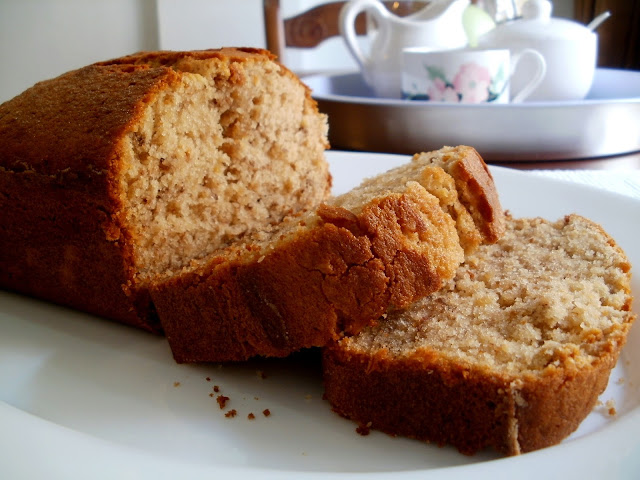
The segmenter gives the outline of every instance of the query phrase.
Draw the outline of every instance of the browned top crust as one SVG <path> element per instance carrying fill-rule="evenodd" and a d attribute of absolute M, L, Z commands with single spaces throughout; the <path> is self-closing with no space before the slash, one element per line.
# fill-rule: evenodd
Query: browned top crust
<path fill-rule="evenodd" d="M 474 148 L 461 146 L 465 153 L 459 156 L 460 160 L 452 165 L 452 175 L 455 179 L 460 195 L 461 201 L 471 213 L 484 238 L 484 243 L 495 243 L 501 238 L 505 231 L 505 218 L 494 181 L 488 167 Z"/>
<path fill-rule="evenodd" d="M 17 172 L 28 171 L 51 176 L 60 175 L 70 179 L 76 177 L 102 175 L 108 172 L 119 171 L 117 154 L 119 145 L 113 141 L 122 137 L 124 132 L 138 119 L 140 112 L 158 90 L 175 81 L 178 74 L 171 69 L 124 65 L 98 66 L 92 65 L 37 84 L 20 95 L 0 105 L 0 168 Z M 127 94 L 114 96 L 112 92 L 123 92 Z"/>
<path fill-rule="evenodd" d="M 121 57 L 96 63 L 96 65 L 113 65 L 117 64 L 130 65 L 138 64 L 160 66 L 172 66 L 177 65 L 190 59 L 197 60 L 202 60 L 215 59 L 234 62 L 260 59 L 259 60 L 264 61 L 265 59 L 272 60 L 276 58 L 272 53 L 266 50 L 258 48 L 237 47 L 224 47 L 226 48 L 185 51 L 144 51 Z"/>
<path fill-rule="evenodd" d="M 475 224 L 482 236 L 482 243 L 495 243 L 504 234 L 505 228 L 504 214 L 494 180 L 488 167 L 477 151 L 473 147 L 462 145 L 454 147 L 445 147 L 437 151 L 417 154 L 413 157 L 413 162 L 429 158 L 436 165 L 440 165 L 454 178 L 460 201 L 471 215 Z"/>
<path fill-rule="evenodd" d="M 235 63 L 276 61 L 276 57 L 270 51 L 258 48 L 244 47 L 224 47 L 226 48 L 197 50 L 183 52 L 169 51 L 145 51 L 118 58 L 97 63 L 96 65 L 144 65 L 152 67 L 167 67 L 177 71 L 198 72 L 202 68 L 201 64 L 209 60 L 217 60 L 228 65 L 232 73 Z M 281 73 L 295 79 L 299 78 L 284 65 L 278 63 Z M 307 85 L 300 82 L 306 91 L 307 98 L 311 101 L 311 90 Z M 239 76 L 230 75 L 229 82 L 241 81 Z M 317 102 L 313 101 L 311 103 L 314 110 L 318 112 Z"/>
<path fill-rule="evenodd" d="M 244 48 L 226 47 L 224 48 L 202 50 L 191 50 L 186 52 L 165 50 L 133 53 L 133 54 L 96 63 L 96 65 L 145 65 L 171 67 L 177 67 L 176 70 L 181 70 L 180 65 L 187 64 L 192 60 L 209 60 L 214 59 L 232 63 L 234 62 L 275 60 L 277 58 L 270 51 L 259 48 Z"/>

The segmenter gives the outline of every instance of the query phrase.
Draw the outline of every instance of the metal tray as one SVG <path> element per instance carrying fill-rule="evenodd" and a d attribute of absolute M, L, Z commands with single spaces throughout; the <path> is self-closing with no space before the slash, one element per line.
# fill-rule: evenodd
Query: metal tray
<path fill-rule="evenodd" d="M 321 111 L 328 114 L 330 127 L 329 138 L 333 149 L 399 153 L 410 154 L 439 148 L 445 145 L 467 144 L 475 147 L 487 161 L 520 161 L 562 160 L 601 157 L 640 151 L 640 71 L 598 68 L 592 86 L 586 100 L 563 102 L 530 102 L 498 105 L 482 104 L 469 105 L 375 98 L 358 73 L 308 76 L 302 79 L 311 89 Z"/>

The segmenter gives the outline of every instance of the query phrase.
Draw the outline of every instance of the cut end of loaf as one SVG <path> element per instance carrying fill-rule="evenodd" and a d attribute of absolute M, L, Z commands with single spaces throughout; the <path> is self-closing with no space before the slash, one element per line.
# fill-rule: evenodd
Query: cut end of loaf
<path fill-rule="evenodd" d="M 395 356 L 420 355 L 424 352 L 437 352 L 439 358 L 508 376 L 542 372 L 546 368 L 584 367 L 596 361 L 608 345 L 622 341 L 630 325 L 630 307 L 629 266 L 624 255 L 595 224 L 579 216 L 571 216 L 554 223 L 538 219 L 510 219 L 507 233 L 497 244 L 484 246 L 468 257 L 451 282 L 439 292 L 417 302 L 406 311 L 390 317 L 376 328 L 368 330 L 352 341 L 352 348 L 374 351 L 383 347 Z"/>
<path fill-rule="evenodd" d="M 118 61 L 172 68 L 179 72 L 179 80 L 169 89 L 164 89 L 146 107 L 124 143 L 125 166 L 121 183 L 127 224 L 132 232 L 135 262 L 143 279 L 168 269 L 177 270 L 195 259 L 204 257 L 245 234 L 279 222 L 286 216 L 314 206 L 328 195 L 331 183 L 324 152 L 326 146 L 326 118 L 319 114 L 306 89 L 294 76 L 264 55 L 227 51 L 228 56 L 214 55 L 175 57 L 169 54 L 131 56 Z"/>
<path fill-rule="evenodd" d="M 493 179 L 485 162 L 474 148 L 462 145 L 455 147 L 445 147 L 435 151 L 419 153 L 414 156 L 411 162 L 393 169 L 381 176 L 369 179 L 352 192 L 341 199 L 341 203 L 348 207 L 358 203 L 360 197 L 374 195 L 384 188 L 393 189 L 410 179 L 419 183 L 425 190 L 438 199 L 441 208 L 455 222 L 460 244 L 467 254 L 472 252 L 482 243 L 495 243 L 504 233 L 504 214 Z"/>

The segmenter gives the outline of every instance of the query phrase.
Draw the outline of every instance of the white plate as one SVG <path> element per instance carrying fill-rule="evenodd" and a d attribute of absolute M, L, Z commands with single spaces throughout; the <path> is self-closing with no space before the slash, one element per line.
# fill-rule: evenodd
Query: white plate
<path fill-rule="evenodd" d="M 411 153 L 436 149 L 444 145 L 473 145 L 488 161 L 524 161 L 561 160 L 600 157 L 627 153 L 640 150 L 640 71 L 599 68 L 596 72 L 591 90 L 585 100 L 560 102 L 526 102 L 519 104 L 460 104 L 375 98 L 358 73 L 335 75 L 317 75 L 304 78 L 321 110 L 329 115 L 329 139 L 334 149 L 372 151 L 392 153 Z"/>
<path fill-rule="evenodd" d="M 260 361 L 239 365 L 175 365 L 164 339 L 77 312 L 5 292 L 0 292 L 0 478 L 5 479 L 160 479 L 265 478 L 284 479 L 339 478 L 449 479 L 518 478 L 640 478 L 640 330 L 635 326 L 601 401 L 613 400 L 618 413 L 611 417 L 604 406 L 598 407 L 569 439 L 554 447 L 513 458 L 501 459 L 489 452 L 467 457 L 448 447 L 442 448 L 375 432 L 365 438 L 355 433 L 355 424 L 332 413 L 327 402 L 322 400 L 323 389 L 314 353 L 283 360 Z M 492 168 L 504 205 L 517 215 L 541 215 L 551 219 L 576 211 L 598 221 L 615 237 L 636 265 L 640 264 L 640 202 L 582 186 L 545 179 L 522 172 Z M 408 160 L 406 156 L 329 152 L 337 193 L 356 185 L 361 179 Z M 223 412 L 211 394 L 215 385 L 231 400 Z M 224 412 L 230 408 L 238 410 L 238 417 L 225 419 Z M 640 284 L 637 277 L 632 285 L 636 296 L 640 296 Z M 269 408 L 271 416 L 262 415 Z M 253 411 L 255 419 L 246 418 Z"/>

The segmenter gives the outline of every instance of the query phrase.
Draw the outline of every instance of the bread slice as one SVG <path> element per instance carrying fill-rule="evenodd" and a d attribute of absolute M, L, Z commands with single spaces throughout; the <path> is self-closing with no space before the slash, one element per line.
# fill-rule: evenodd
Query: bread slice
<path fill-rule="evenodd" d="M 265 51 L 253 49 L 223 49 L 191 52 L 147 52 L 92 65 L 40 83 L 0 107 L 0 287 L 32 295 L 151 330 L 160 330 L 147 289 L 149 279 L 168 268 L 179 268 L 208 255 L 242 235 L 280 222 L 284 217 L 315 206 L 330 194 L 331 180 L 323 151 L 328 147 L 326 115 L 320 114 L 307 86 Z"/>
<path fill-rule="evenodd" d="M 503 228 L 503 215 L 491 176 L 479 155 L 471 147 L 459 147 L 417 156 L 408 164 L 368 180 L 347 194 L 331 199 L 317 209 L 274 228 L 249 237 L 186 269 L 170 271 L 152 287 L 152 297 L 175 358 L 179 362 L 216 362 L 244 360 L 254 356 L 285 356 L 304 347 L 322 346 L 345 333 L 353 334 L 391 309 L 405 307 L 415 300 L 441 288 L 453 275 L 464 258 L 463 246 L 485 239 L 480 232 L 496 232 Z M 487 235 L 486 241 L 495 241 L 494 237 Z"/>
<path fill-rule="evenodd" d="M 364 329 L 359 335 L 340 339 L 323 350 L 323 363 L 326 397 L 336 412 L 367 427 L 440 444 L 452 444 L 467 455 L 489 446 L 509 456 L 556 444 L 572 432 L 589 413 L 605 387 L 635 316 L 631 311 L 630 265 L 624 253 L 600 226 L 575 214 L 553 223 L 539 218 L 508 219 L 506 234 L 497 244 L 481 246 L 471 254 L 445 288 L 413 304 L 406 311 L 390 313 L 385 321 Z"/>

